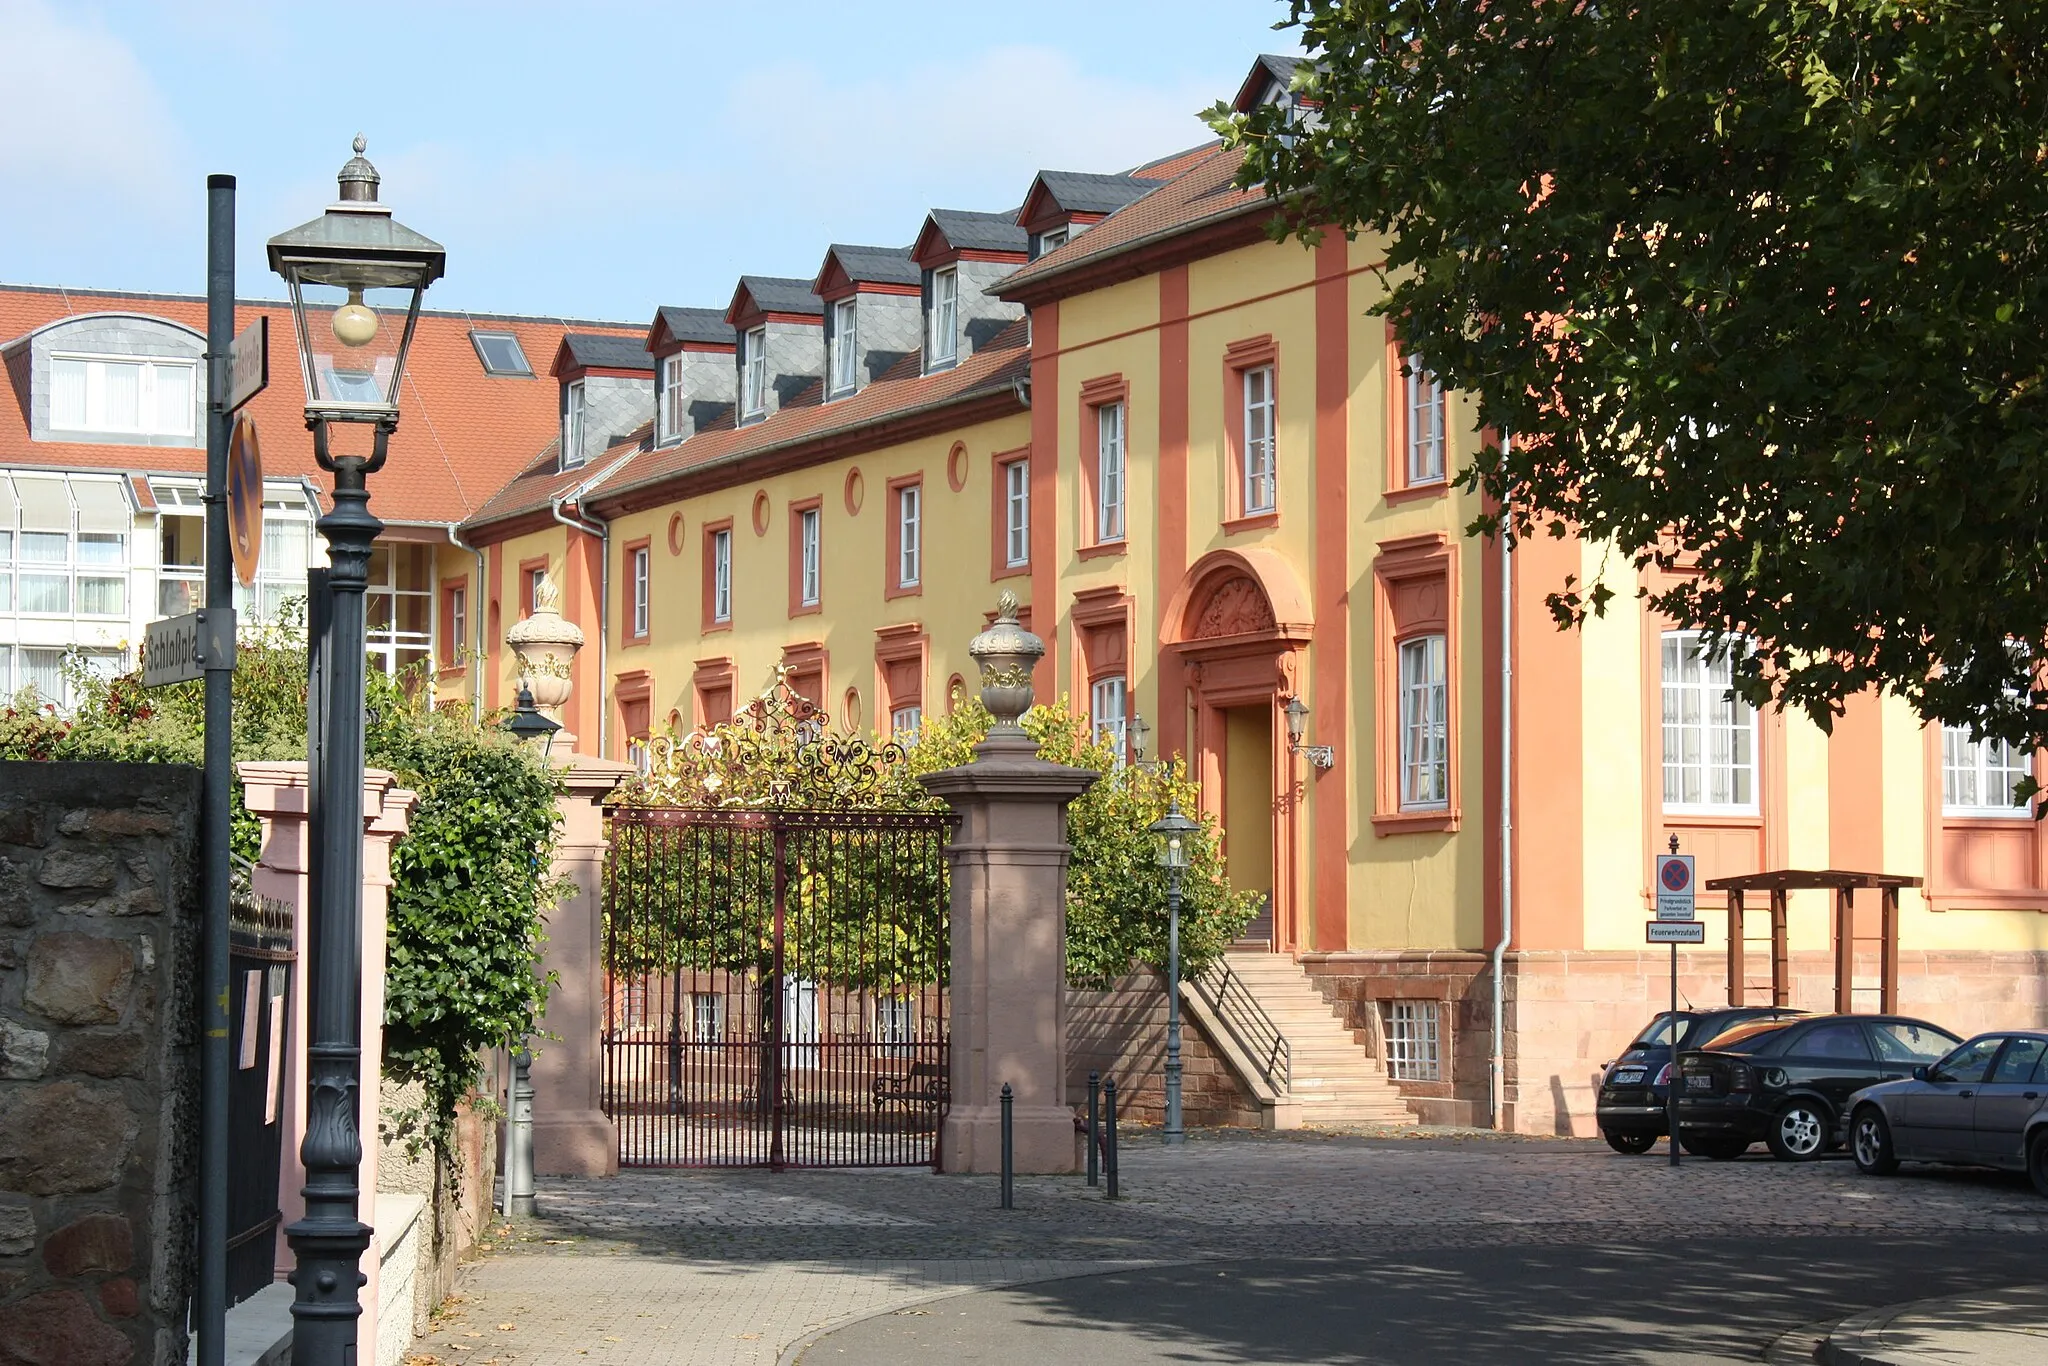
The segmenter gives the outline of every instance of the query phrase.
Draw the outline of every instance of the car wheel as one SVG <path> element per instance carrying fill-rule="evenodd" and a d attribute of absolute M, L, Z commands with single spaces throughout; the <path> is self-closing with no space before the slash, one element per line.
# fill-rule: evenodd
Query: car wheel
<path fill-rule="evenodd" d="M 1720 1161 L 1733 1160 L 1742 1156 L 1749 1149 L 1750 1141 L 1738 1135 L 1713 1134 L 1682 1138 L 1681 1145 L 1686 1152 Z"/>
<path fill-rule="evenodd" d="M 2048 1130 L 2038 1130 L 2030 1137 L 2027 1148 L 2028 1172 L 2037 1192 L 2048 1197 Z"/>
<path fill-rule="evenodd" d="M 1896 1172 L 1900 1163 L 1894 1150 L 1887 1120 L 1877 1105 L 1864 1105 L 1857 1110 L 1852 1121 L 1852 1151 L 1857 1167 L 1865 1174 L 1881 1176 Z"/>
<path fill-rule="evenodd" d="M 1809 1161 L 1821 1156 L 1830 1146 L 1831 1116 L 1816 1102 L 1799 1098 L 1780 1110 L 1767 1134 L 1767 1142 L 1774 1156 L 1783 1161 Z"/>
<path fill-rule="evenodd" d="M 1654 1145 L 1657 1137 L 1654 1133 L 1603 1129 L 1602 1136 L 1610 1147 L 1616 1152 L 1627 1155 L 1639 1155 L 1648 1151 Z"/>

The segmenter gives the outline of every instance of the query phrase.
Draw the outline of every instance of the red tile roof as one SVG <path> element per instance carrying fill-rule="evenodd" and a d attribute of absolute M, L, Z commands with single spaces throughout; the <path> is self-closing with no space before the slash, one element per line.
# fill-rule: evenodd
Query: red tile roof
<path fill-rule="evenodd" d="M 1137 256 L 1145 249 L 1206 228 L 1239 223 L 1247 240 L 1258 237 L 1271 202 L 1262 189 L 1241 190 L 1235 182 L 1243 153 L 1215 146 L 1168 160 L 1167 168 L 1186 162 L 1188 166 L 1159 189 L 1121 209 L 999 283 L 993 292 L 1006 299 L 1033 304 L 1100 284 L 1103 270 L 1114 270 L 1118 258 L 1130 257 L 1130 274 L 1151 268 Z M 1149 177 L 1162 172 L 1147 167 L 1141 172 Z"/>
<path fill-rule="evenodd" d="M 828 402 L 816 402 L 818 386 L 814 385 L 800 398 L 758 423 L 703 431 L 677 445 L 641 450 L 591 492 L 585 502 L 602 516 L 654 504 L 671 495 L 670 486 L 697 476 L 712 478 L 725 469 L 745 478 L 777 468 L 906 439 L 925 422 L 939 424 L 960 420 L 959 409 L 982 402 L 1001 411 L 1022 411 L 1023 403 L 1016 395 L 1016 381 L 1029 376 L 1030 362 L 1026 323 L 1016 322 L 955 368 L 930 374 L 920 374 L 921 360 L 915 352 L 853 396 Z"/>
<path fill-rule="evenodd" d="M 544 371 L 568 331 L 644 338 L 646 325 L 422 312 L 409 357 L 398 430 L 392 438 L 388 465 L 371 479 L 372 510 L 386 522 L 456 523 L 474 514 L 509 481 L 533 464 L 535 453 L 555 437 L 559 424 L 559 387 Z M 313 477 L 323 490 L 332 483 L 317 467 L 303 417 L 304 389 L 286 303 L 238 302 L 235 325 L 238 331 L 261 313 L 271 316 L 271 383 L 248 407 L 260 431 L 266 477 Z M 204 474 L 205 448 L 34 441 L 30 435 L 23 367 L 10 366 L 11 392 L 0 396 L 0 464 L 151 473 Z M 0 285 L 0 348 L 66 316 L 127 313 L 159 318 L 205 331 L 205 300 L 197 297 Z M 468 335 L 473 328 L 515 334 L 537 378 L 499 378 L 486 376 Z"/>

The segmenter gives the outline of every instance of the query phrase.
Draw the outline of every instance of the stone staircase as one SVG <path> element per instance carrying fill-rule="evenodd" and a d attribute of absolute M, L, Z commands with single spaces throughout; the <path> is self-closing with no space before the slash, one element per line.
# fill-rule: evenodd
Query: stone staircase
<path fill-rule="evenodd" d="M 1306 1125 L 1414 1124 L 1415 1117 L 1386 1073 L 1383 1061 L 1358 1040 L 1291 955 L 1260 950 L 1229 950 L 1225 961 L 1288 1041 L 1291 1064 L 1291 1101 L 1299 1107 L 1300 1120 Z"/>

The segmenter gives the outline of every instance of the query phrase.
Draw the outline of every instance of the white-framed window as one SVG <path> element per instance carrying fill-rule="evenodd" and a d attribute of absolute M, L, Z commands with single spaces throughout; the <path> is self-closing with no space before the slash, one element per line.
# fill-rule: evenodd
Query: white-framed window
<path fill-rule="evenodd" d="M 659 435 L 662 440 L 673 440 L 682 433 L 681 418 L 686 398 L 684 381 L 685 363 L 683 355 L 677 354 L 662 360 L 662 375 L 659 402 Z"/>
<path fill-rule="evenodd" d="M 1275 511 L 1276 503 L 1276 471 L 1274 370 L 1272 366 L 1261 366 L 1242 371 L 1243 423 L 1243 511 L 1248 515 Z"/>
<path fill-rule="evenodd" d="M 546 579 L 548 571 L 544 567 L 527 570 L 526 597 L 526 616 L 532 616 L 540 611 L 542 586 Z"/>
<path fill-rule="evenodd" d="M 1029 564 L 1030 510 L 1030 463 L 1028 459 L 1019 459 L 1005 465 L 1006 535 L 1006 566 L 1019 567 Z"/>
<path fill-rule="evenodd" d="M 921 569 L 921 485 L 912 484 L 898 490 L 899 506 L 899 550 L 898 585 L 904 587 L 916 586 L 920 581 Z"/>
<path fill-rule="evenodd" d="M 133 513 L 121 478 L 22 472 L 0 477 L 0 613 L 45 617 L 120 618 L 128 615 L 128 566 Z"/>
<path fill-rule="evenodd" d="M 130 435 L 188 437 L 194 435 L 197 412 L 197 368 L 195 362 L 60 354 L 52 357 L 49 423 L 51 430 Z"/>
<path fill-rule="evenodd" d="M 1398 646 L 1400 729 L 1400 801 L 1403 810 L 1444 809 L 1448 804 L 1448 732 L 1447 637 L 1439 633 L 1405 639 Z"/>
<path fill-rule="evenodd" d="M 1406 481 L 1410 486 L 1441 482 L 1445 477 L 1446 402 L 1442 385 L 1416 355 L 1407 358 L 1406 397 L 1407 414 Z"/>
<path fill-rule="evenodd" d="M 365 603 L 369 660 L 390 676 L 428 660 L 431 652 L 431 632 L 433 548 L 430 544 L 406 542 L 380 543 L 373 545 Z"/>
<path fill-rule="evenodd" d="M 817 606 L 821 600 L 821 508 L 808 508 L 799 514 L 800 566 L 800 603 L 805 606 Z"/>
<path fill-rule="evenodd" d="M 72 711 L 82 700 L 75 680 L 78 670 L 107 680 L 117 676 L 131 667 L 127 650 L 96 648 L 10 646 L 0 645 L 0 702 L 11 698 L 19 691 L 33 686 L 40 701 L 54 704 L 62 711 Z"/>
<path fill-rule="evenodd" d="M 262 503 L 263 535 L 256 585 L 251 589 L 235 583 L 235 607 L 245 624 L 274 624 L 288 619 L 303 624 L 303 604 L 308 592 L 307 578 L 314 547 L 313 516 L 302 490 L 274 483 L 266 488 Z M 196 610 L 204 603 L 204 507 L 202 486 L 196 481 L 152 478 L 149 488 L 158 508 L 157 616 L 170 617 Z M 458 630 L 454 639 L 459 646 L 465 635 Z"/>
<path fill-rule="evenodd" d="M 1125 535 L 1125 408 L 1122 402 L 1101 405 L 1096 409 L 1097 433 L 1097 474 L 1095 494 L 1096 539 L 1100 544 L 1121 541 Z"/>
<path fill-rule="evenodd" d="M 712 533 L 712 615 L 715 622 L 727 622 L 731 620 L 732 606 L 732 532 L 728 527 Z"/>
<path fill-rule="evenodd" d="M 913 704 L 893 708 L 890 714 L 891 736 L 897 740 L 906 742 L 913 741 L 922 724 L 922 706 Z"/>
<path fill-rule="evenodd" d="M 446 638 L 449 654 L 443 662 L 444 666 L 452 667 L 465 661 L 468 645 L 466 598 L 467 600 L 467 585 L 450 588 L 446 594 Z"/>
<path fill-rule="evenodd" d="M 642 546 L 634 549 L 631 556 L 632 606 L 632 634 L 636 637 L 646 637 L 650 631 L 651 585 L 650 579 L 651 555 L 649 547 Z"/>
<path fill-rule="evenodd" d="M 277 623 L 292 615 L 303 621 L 303 608 L 287 613 L 293 603 L 303 604 L 308 594 L 308 570 L 314 546 L 313 513 L 308 509 L 304 495 L 282 492 L 265 494 L 263 541 L 259 557 L 258 582 L 254 589 L 246 589 L 236 582 L 237 608 L 262 623 Z M 426 591 L 422 579 L 420 591 Z"/>
<path fill-rule="evenodd" d="M 1042 256 L 1056 250 L 1070 240 L 1071 232 L 1069 227 L 1064 225 L 1050 230 L 1040 235 L 1037 255 Z"/>
<path fill-rule="evenodd" d="M 831 387 L 834 394 L 847 392 L 856 388 L 858 377 L 857 301 L 853 298 L 834 302 L 833 309 Z"/>
<path fill-rule="evenodd" d="M 1753 814 L 1758 811 L 1758 725 L 1754 708 L 1731 693 L 1733 670 L 1727 648 L 1709 658 L 1699 631 L 1666 631 L 1660 641 L 1661 667 L 1663 807 L 1668 813 Z"/>
<path fill-rule="evenodd" d="M 929 334 L 927 342 L 930 363 L 927 367 L 952 362 L 957 355 L 958 307 L 958 280 L 956 268 L 949 267 L 934 272 L 932 277 Z"/>
<path fill-rule="evenodd" d="M 2000 738 L 1977 738 L 1968 727 L 1944 726 L 1943 731 L 1943 814 L 1952 816 L 2029 818 L 2032 813 L 2030 803 L 2013 797 L 2015 785 L 2032 774 L 2031 758 L 2026 751 Z"/>
<path fill-rule="evenodd" d="M 1113 748 L 1121 764 L 1127 752 L 1127 680 L 1122 676 L 1099 679 L 1090 688 L 1090 715 L 1091 733 L 1097 741 Z"/>
<path fill-rule="evenodd" d="M 725 1016 L 725 998 L 721 992 L 691 992 L 692 1041 L 699 1043 L 718 1043 L 723 1039 Z"/>
<path fill-rule="evenodd" d="M 874 998 L 874 1041 L 879 1048 L 891 1050 L 906 1049 L 915 1043 L 916 1031 L 916 1002 L 910 996 L 892 995 Z"/>
<path fill-rule="evenodd" d="M 486 374 L 498 377 L 531 377 L 532 372 L 516 334 L 509 332 L 471 331 L 470 337 Z"/>
<path fill-rule="evenodd" d="M 581 466 L 585 461 L 584 445 L 585 423 L 585 384 L 579 380 L 569 384 L 565 390 L 561 459 L 561 467 L 565 469 Z"/>
<path fill-rule="evenodd" d="M 765 326 L 747 331 L 743 343 L 742 413 L 746 416 L 757 416 L 765 413 L 768 388 L 767 330 Z"/>
<path fill-rule="evenodd" d="M 1381 1002 L 1383 1033 L 1386 1041 L 1388 1074 L 1393 1080 L 1437 1081 L 1442 1079 L 1441 1056 L 1440 1003 L 1433 1000 L 1394 1000 Z"/>

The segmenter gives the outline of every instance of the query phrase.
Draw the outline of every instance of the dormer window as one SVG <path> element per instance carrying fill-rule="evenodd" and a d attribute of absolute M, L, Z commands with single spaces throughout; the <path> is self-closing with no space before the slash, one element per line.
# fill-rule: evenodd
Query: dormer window
<path fill-rule="evenodd" d="M 749 330 L 744 336 L 742 411 L 745 416 L 755 417 L 765 414 L 768 379 L 766 347 L 767 330 L 765 326 Z"/>
<path fill-rule="evenodd" d="M 196 417 L 196 366 L 188 361 L 146 361 L 76 356 L 55 356 L 51 362 L 50 428 L 54 431 L 103 433 L 111 435 L 192 436 Z"/>
<path fill-rule="evenodd" d="M 1070 238 L 1072 234 L 1070 227 L 1064 225 L 1045 232 L 1039 236 L 1036 256 L 1043 256 L 1063 246 Z"/>
<path fill-rule="evenodd" d="M 957 353 L 958 311 L 958 280 L 956 268 L 949 267 L 934 272 L 932 277 L 931 302 L 927 343 L 928 369 L 954 362 Z"/>
<path fill-rule="evenodd" d="M 858 366 L 857 307 L 855 299 L 837 301 L 833 306 L 832 324 L 831 391 L 836 396 L 853 390 L 857 386 Z"/>
<path fill-rule="evenodd" d="M 562 434 L 561 467 L 567 469 L 579 467 L 584 463 L 585 397 L 584 381 L 578 380 L 566 386 Z"/>
<path fill-rule="evenodd" d="M 661 361 L 661 384 L 658 397 L 658 420 L 659 440 L 666 441 L 677 439 L 681 432 L 681 416 L 686 400 L 684 385 L 684 359 L 679 353 Z"/>

